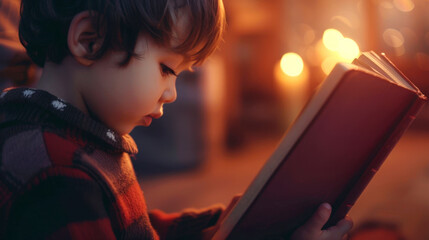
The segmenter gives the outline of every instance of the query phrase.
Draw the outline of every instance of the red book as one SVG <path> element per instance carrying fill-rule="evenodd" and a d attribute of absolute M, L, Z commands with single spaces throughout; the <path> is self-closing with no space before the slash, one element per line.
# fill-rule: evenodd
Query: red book
<path fill-rule="evenodd" d="M 279 236 L 287 236 L 304 223 L 316 210 L 321 203 L 328 202 L 333 208 L 331 217 L 326 227 L 333 225 L 346 215 L 402 135 L 411 123 L 427 99 L 384 55 L 380 56 L 372 52 L 365 52 L 351 64 L 339 63 L 330 73 L 287 132 L 276 149 L 236 205 L 222 223 L 213 240 L 234 239 L 273 239 Z"/>

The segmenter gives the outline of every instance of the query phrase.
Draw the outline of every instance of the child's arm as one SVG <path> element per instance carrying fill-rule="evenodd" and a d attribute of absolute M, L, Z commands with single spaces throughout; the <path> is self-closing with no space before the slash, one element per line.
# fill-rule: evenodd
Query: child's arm
<path fill-rule="evenodd" d="M 206 209 L 196 210 L 195 209 L 182 211 L 184 212 L 167 214 L 159 210 L 153 210 L 149 212 L 149 215 L 152 225 L 157 232 L 161 240 L 168 239 L 203 239 L 202 235 L 205 229 L 207 229 L 215 225 L 224 210 L 223 205 L 215 205 Z"/>
<path fill-rule="evenodd" d="M 237 195 L 232 200 L 226 209 L 223 205 L 219 204 L 199 211 L 194 210 L 190 210 L 179 213 L 167 214 L 159 210 L 154 210 L 149 213 L 153 227 L 157 230 L 161 240 L 166 239 L 205 239 L 210 239 L 218 227 L 220 222 L 233 207 L 242 195 Z"/>

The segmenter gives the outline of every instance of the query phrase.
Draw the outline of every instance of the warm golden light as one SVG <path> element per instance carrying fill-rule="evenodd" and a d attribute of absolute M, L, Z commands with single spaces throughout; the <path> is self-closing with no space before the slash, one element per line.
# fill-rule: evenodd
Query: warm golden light
<path fill-rule="evenodd" d="M 336 21 L 350 28 L 353 28 L 353 25 L 349 19 L 350 18 L 348 18 L 344 16 L 339 15 L 332 17 L 330 21 L 332 22 Z"/>
<path fill-rule="evenodd" d="M 340 43 L 343 39 L 344 38 L 342 34 L 338 30 L 334 29 L 328 29 L 324 31 L 323 38 L 323 43 L 327 49 L 331 50 L 332 51 L 337 51 L 338 47 Z"/>
<path fill-rule="evenodd" d="M 329 74 L 329 73 L 337 62 L 351 62 L 360 55 L 360 51 L 359 46 L 354 40 L 349 38 L 345 38 L 342 33 L 335 29 L 326 29 L 322 39 L 323 45 L 316 45 L 317 54 L 321 56 L 323 60 L 321 66 L 322 69 L 325 74 Z"/>
<path fill-rule="evenodd" d="M 359 47 L 355 41 L 349 38 L 345 38 L 340 42 L 338 50 L 339 55 L 347 61 L 351 61 L 356 58 L 358 57 L 360 52 Z"/>
<path fill-rule="evenodd" d="M 304 67 L 304 63 L 302 59 L 298 54 L 291 52 L 290 52 L 283 55 L 280 62 L 280 66 L 283 72 L 287 75 L 293 77 L 299 76 L 302 72 Z"/>
<path fill-rule="evenodd" d="M 395 29 L 391 28 L 387 28 L 383 33 L 383 38 L 387 45 L 388 45 L 394 48 L 398 48 L 402 46 L 404 43 L 404 39 L 403 34 L 399 31 Z"/>
<path fill-rule="evenodd" d="M 411 0 L 394 0 L 393 3 L 395 7 L 399 10 L 403 12 L 409 12 L 413 10 L 415 6 L 413 1 Z"/>
<path fill-rule="evenodd" d="M 315 52 L 316 56 L 317 64 L 321 64 L 319 63 L 327 56 L 332 54 L 333 52 L 326 48 L 323 43 L 323 39 L 320 39 L 315 45 Z"/>
<path fill-rule="evenodd" d="M 308 89 L 310 81 L 309 80 L 309 73 L 308 68 L 304 67 L 301 74 L 297 76 L 290 76 L 285 73 L 281 66 L 280 60 L 274 67 L 274 75 L 276 82 L 276 89 L 279 94 L 279 98 L 284 106 L 284 113 L 282 121 L 288 124 L 293 121 L 299 113 L 303 107 L 307 99 Z"/>
<path fill-rule="evenodd" d="M 337 56 L 330 56 L 323 60 L 323 61 L 321 65 L 322 71 L 327 75 L 328 75 L 337 63 L 341 61 L 341 58 Z"/>
<path fill-rule="evenodd" d="M 301 37 L 301 40 L 302 38 L 304 44 L 309 45 L 314 41 L 316 36 L 315 37 L 315 32 L 313 29 L 313 28 L 306 24 L 302 23 L 301 25 L 300 23 L 297 29 L 298 33 Z"/>

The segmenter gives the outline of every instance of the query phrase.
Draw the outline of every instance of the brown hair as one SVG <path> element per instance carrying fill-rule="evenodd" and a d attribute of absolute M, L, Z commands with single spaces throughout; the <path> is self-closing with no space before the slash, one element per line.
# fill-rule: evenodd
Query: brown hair
<path fill-rule="evenodd" d="M 172 47 L 173 51 L 184 55 L 196 64 L 200 64 L 216 49 L 225 26 L 225 17 L 223 5 L 221 0 L 75 0 L 71 1 L 63 0 L 22 0 L 21 7 L 21 20 L 19 26 L 19 33 L 20 39 L 31 59 L 38 65 L 43 67 L 46 61 L 60 63 L 69 53 L 67 42 L 68 29 L 74 16 L 83 11 L 90 11 L 94 17 L 94 24 L 100 36 L 104 36 L 103 44 L 90 58 L 95 60 L 101 58 L 108 50 L 113 49 L 123 51 L 127 53 L 126 57 L 119 64 L 124 67 L 132 58 L 137 56 L 134 51 L 138 36 L 142 33 L 149 36 L 162 45 Z M 173 36 L 174 21 L 182 13 L 181 8 L 188 8 L 189 22 L 187 27 L 188 34 L 181 42 L 173 47 L 171 43 Z"/>

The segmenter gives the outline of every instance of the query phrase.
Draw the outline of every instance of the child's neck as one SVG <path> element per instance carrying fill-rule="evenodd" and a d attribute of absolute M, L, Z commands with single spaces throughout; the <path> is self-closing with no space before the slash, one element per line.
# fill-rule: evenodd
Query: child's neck
<path fill-rule="evenodd" d="M 73 105 L 85 113 L 88 113 L 88 111 L 83 98 L 81 94 L 80 87 L 81 78 L 85 75 L 79 65 L 71 57 L 66 57 L 61 64 L 57 64 L 50 62 L 46 62 L 43 71 L 42 75 L 38 82 L 36 83 L 35 88 L 39 89 L 44 90 L 60 98 Z"/>

